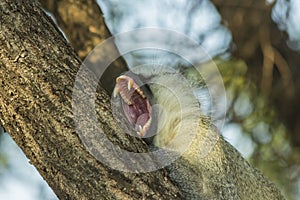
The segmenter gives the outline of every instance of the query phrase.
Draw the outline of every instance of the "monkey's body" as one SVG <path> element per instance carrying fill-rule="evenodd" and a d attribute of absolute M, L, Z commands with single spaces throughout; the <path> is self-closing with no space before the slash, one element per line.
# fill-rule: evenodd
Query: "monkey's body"
<path fill-rule="evenodd" d="M 192 90 L 181 76 L 174 71 L 163 68 L 154 68 L 146 66 L 145 67 L 132 70 L 146 79 L 156 101 L 164 111 L 158 113 L 158 132 L 153 141 L 154 145 L 159 147 L 168 149 L 182 154 L 180 158 L 167 167 L 171 178 L 182 190 L 187 199 L 204 199 L 210 200 L 214 199 L 235 200 L 269 200 L 284 199 L 284 198 L 274 184 L 253 167 L 241 156 L 239 152 L 223 139 L 216 128 L 211 124 L 209 119 L 201 115 L 200 108 L 200 104 L 193 94 Z"/>
<path fill-rule="evenodd" d="M 202 121 L 198 133 L 189 148 L 182 155 L 178 160 L 168 167 L 170 173 L 170 177 L 182 188 L 188 200 L 189 199 L 205 199 L 244 200 L 271 200 L 284 199 L 280 192 L 273 183 L 263 176 L 263 174 L 250 165 L 240 154 L 237 150 L 236 150 L 220 136 L 217 142 L 211 150 L 206 156 L 202 157 L 200 150 L 202 145 L 208 145 L 203 142 L 207 136 L 205 134 L 207 128 L 212 129 L 206 121 Z M 210 132 L 210 134 L 216 134 L 216 132 L 214 133 Z"/>

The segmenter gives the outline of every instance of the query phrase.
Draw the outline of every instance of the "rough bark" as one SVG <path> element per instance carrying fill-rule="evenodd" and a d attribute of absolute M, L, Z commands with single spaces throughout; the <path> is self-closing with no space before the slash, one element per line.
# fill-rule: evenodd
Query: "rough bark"
<path fill-rule="evenodd" d="M 72 88 L 74 84 L 76 74 L 81 64 L 79 59 L 73 50 L 49 18 L 35 1 L 0 0 L 0 7 L 0 114 L 1 124 L 12 137 L 44 178 L 60 199 L 140 199 L 144 198 L 153 199 L 180 199 L 181 195 L 179 191 L 167 177 L 164 170 L 148 173 L 135 174 L 112 170 L 99 162 L 87 152 L 75 131 L 72 109 Z M 140 140 L 122 133 L 116 124 L 110 111 L 109 97 L 100 86 L 95 100 L 98 106 L 96 111 L 99 116 L 99 123 L 94 129 L 103 128 L 107 137 L 122 149 L 138 152 L 147 152 L 147 146 Z"/>
<path fill-rule="evenodd" d="M 101 10 L 95 0 L 82 0 L 78 1 L 70 0 L 40 0 L 44 8 L 53 14 L 59 27 L 62 29 L 72 46 L 75 50 L 80 58 L 84 60 L 87 55 L 98 45 L 102 43 L 106 39 L 112 36 L 105 23 L 102 11 Z M 114 61 L 101 78 L 102 86 L 110 93 L 111 93 L 115 83 L 114 82 L 115 78 L 123 72 L 128 70 L 125 60 L 121 57 Z M 109 52 L 118 51 L 115 45 Z M 108 56 L 104 54 L 103 57 Z"/>

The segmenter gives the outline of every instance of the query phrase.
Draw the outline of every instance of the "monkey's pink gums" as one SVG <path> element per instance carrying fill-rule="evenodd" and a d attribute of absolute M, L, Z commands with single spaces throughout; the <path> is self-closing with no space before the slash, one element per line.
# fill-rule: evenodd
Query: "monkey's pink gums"
<path fill-rule="evenodd" d="M 125 75 L 121 75 L 116 80 L 116 85 L 113 94 L 115 98 L 118 94 L 120 94 L 123 111 L 128 121 L 134 128 L 137 132 L 138 135 L 142 137 L 146 134 L 150 127 L 151 123 L 151 106 L 149 101 L 140 88 L 131 77 Z"/>

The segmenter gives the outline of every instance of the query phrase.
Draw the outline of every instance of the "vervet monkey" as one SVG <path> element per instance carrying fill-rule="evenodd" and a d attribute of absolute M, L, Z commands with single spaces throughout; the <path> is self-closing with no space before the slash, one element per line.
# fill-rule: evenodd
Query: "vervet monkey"
<path fill-rule="evenodd" d="M 181 74 L 176 70 L 164 67 L 158 67 L 145 66 L 133 69 L 133 73 L 123 75 L 117 78 L 117 83 L 114 92 L 114 96 L 120 95 L 123 112 L 129 123 L 140 137 L 145 137 L 150 134 L 151 126 L 155 126 L 155 134 L 153 137 L 152 145 L 161 148 L 165 148 L 171 151 L 177 152 L 182 155 L 177 160 L 167 167 L 170 177 L 181 189 L 186 199 L 221 200 L 270 200 L 285 199 L 275 185 L 260 172 L 249 164 L 241 155 L 238 151 L 222 138 L 217 129 L 211 122 L 209 118 L 201 114 L 201 105 L 192 92 L 193 90 Z M 154 117 L 154 113 L 153 104 L 159 105 L 159 109 Z M 149 87 L 149 92 L 143 90 L 142 85 L 146 83 Z M 210 151 L 205 152 L 206 148 Z"/>

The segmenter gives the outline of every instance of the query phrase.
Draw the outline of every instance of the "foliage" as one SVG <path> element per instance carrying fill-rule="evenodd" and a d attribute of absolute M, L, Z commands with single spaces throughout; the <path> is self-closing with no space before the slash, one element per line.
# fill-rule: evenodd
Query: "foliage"
<path fill-rule="evenodd" d="M 244 137 L 250 136 L 254 148 L 250 157 L 249 156 L 249 161 L 261 170 L 267 176 L 279 185 L 289 199 L 295 199 L 300 193 L 298 189 L 300 180 L 300 149 L 291 144 L 288 131 L 279 117 L 278 113 L 272 104 L 270 104 L 268 99 L 263 95 L 251 80 L 247 79 L 247 65 L 243 60 L 233 59 L 227 61 L 223 61 L 217 58 L 216 62 L 222 75 L 226 89 L 228 102 L 227 119 L 228 124 L 234 123 L 239 125 L 241 127 Z"/>

